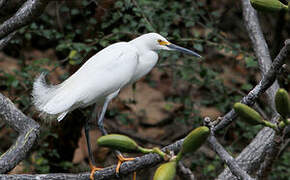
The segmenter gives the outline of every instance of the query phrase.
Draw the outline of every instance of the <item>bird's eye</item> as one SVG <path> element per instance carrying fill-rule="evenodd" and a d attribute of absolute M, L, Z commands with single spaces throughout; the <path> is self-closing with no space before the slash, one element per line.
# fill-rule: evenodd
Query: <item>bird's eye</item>
<path fill-rule="evenodd" d="M 159 44 L 160 43 L 163 41 L 160 39 L 157 40 Z"/>

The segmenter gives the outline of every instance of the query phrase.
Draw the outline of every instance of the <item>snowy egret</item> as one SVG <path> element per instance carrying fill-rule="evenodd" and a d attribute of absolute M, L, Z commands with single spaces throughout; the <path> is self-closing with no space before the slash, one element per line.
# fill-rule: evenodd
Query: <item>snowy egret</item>
<path fill-rule="evenodd" d="M 70 112 L 79 107 L 84 107 L 95 104 L 91 119 L 96 119 L 98 107 L 103 106 L 99 117 L 98 118 L 98 126 L 104 136 L 107 133 L 103 125 L 103 119 L 109 102 L 118 95 L 119 91 L 125 86 L 135 82 L 149 72 L 156 65 L 158 58 L 157 50 L 174 50 L 198 57 L 202 57 L 198 54 L 188 49 L 173 44 L 157 33 L 149 33 L 140 36 L 128 42 L 119 42 L 111 45 L 105 48 L 96 54 L 84 63 L 80 69 L 63 82 L 57 85 L 47 85 L 44 74 L 41 74 L 34 82 L 32 94 L 35 107 L 48 119 L 56 119 L 60 121 Z M 88 130 L 88 119 L 85 125 L 85 131 L 90 160 L 94 166 L 95 164 L 91 152 Z M 122 157 L 119 152 L 118 156 L 119 160 L 117 171 L 117 173 L 121 162 L 128 160 L 132 160 L 131 158 L 127 159 Z"/>

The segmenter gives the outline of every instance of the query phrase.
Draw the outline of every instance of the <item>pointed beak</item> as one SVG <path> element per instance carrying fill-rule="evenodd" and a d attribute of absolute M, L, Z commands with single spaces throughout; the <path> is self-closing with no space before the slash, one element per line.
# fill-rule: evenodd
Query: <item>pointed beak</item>
<path fill-rule="evenodd" d="M 201 58 L 203 57 L 197 53 L 193 51 L 182 47 L 171 43 L 169 44 L 166 45 L 166 46 L 173 50 L 179 51 L 186 54 L 195 56 Z"/>

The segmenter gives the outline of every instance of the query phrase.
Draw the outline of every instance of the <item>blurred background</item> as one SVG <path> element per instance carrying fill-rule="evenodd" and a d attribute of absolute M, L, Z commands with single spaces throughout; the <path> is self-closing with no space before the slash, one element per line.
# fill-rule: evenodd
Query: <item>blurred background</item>
<path fill-rule="evenodd" d="M 91 114 L 91 108 L 76 110 L 68 115 L 62 122 L 48 125 L 41 122 L 39 115 L 32 105 L 31 96 L 32 85 L 35 78 L 42 72 L 49 72 L 47 80 L 53 84 L 61 82 L 74 72 L 90 57 L 105 47 L 113 43 L 121 41 L 128 41 L 144 33 L 157 32 L 168 38 L 171 42 L 196 51 L 204 57 L 202 61 L 185 55 L 169 52 L 160 52 L 159 62 L 150 74 L 133 85 L 122 90 L 120 94 L 110 105 L 105 117 L 105 126 L 108 132 L 124 134 L 129 136 L 145 147 L 162 147 L 182 138 L 194 128 L 202 124 L 202 119 L 207 116 L 214 119 L 228 112 L 234 103 L 238 101 L 253 88 L 260 79 L 258 64 L 254 55 L 251 43 L 243 23 L 241 5 L 240 1 L 221 0 L 217 1 L 203 0 L 158 0 L 61 0 L 50 2 L 43 15 L 31 24 L 21 29 L 8 46 L 0 52 L 0 91 L 9 98 L 27 115 L 41 123 L 41 134 L 38 141 L 27 158 L 18 165 L 11 173 L 42 173 L 65 172 L 75 173 L 89 171 L 88 156 L 83 128 L 84 120 Z M 285 13 L 278 14 L 259 14 L 260 22 L 273 59 L 276 56 L 290 32 L 290 15 Z M 204 145 L 200 150 L 184 159 L 184 163 L 194 172 L 197 179 L 214 179 L 225 167 L 211 149 Z M 233 156 L 237 156 L 263 126 L 248 126 L 242 122 L 237 121 L 218 133 L 220 141 Z M 116 164 L 117 160 L 109 149 L 97 147 L 96 140 L 102 134 L 96 129 L 96 124 L 92 124 L 91 136 L 94 155 L 99 166 L 103 167 Z M 290 175 L 290 152 L 288 147 L 273 167 L 270 179 L 288 179 Z M 12 144 L 17 136 L 15 132 L 0 120 L 0 155 L 6 151 Z M 137 180 L 149 180 L 157 167 L 154 167 L 137 172 Z M 281 86 L 289 91 L 290 76 L 282 72 L 278 79 Z M 269 113 L 262 96 L 259 101 L 260 107 L 265 113 Z M 7 18 L 4 12 L 0 12 L 1 22 Z M 137 156 L 141 154 L 131 154 L 127 156 Z"/>

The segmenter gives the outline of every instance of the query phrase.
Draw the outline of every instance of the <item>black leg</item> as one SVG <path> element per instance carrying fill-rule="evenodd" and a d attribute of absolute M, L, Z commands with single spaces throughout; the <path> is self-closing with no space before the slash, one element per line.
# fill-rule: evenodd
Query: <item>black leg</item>
<path fill-rule="evenodd" d="M 89 158 L 93 166 L 96 166 L 95 159 L 94 161 L 93 155 L 91 149 L 90 141 L 89 128 L 89 120 L 86 120 L 85 125 L 85 129 L 84 127 L 85 131 L 85 134 L 87 143 L 87 147 L 89 156 Z"/>

